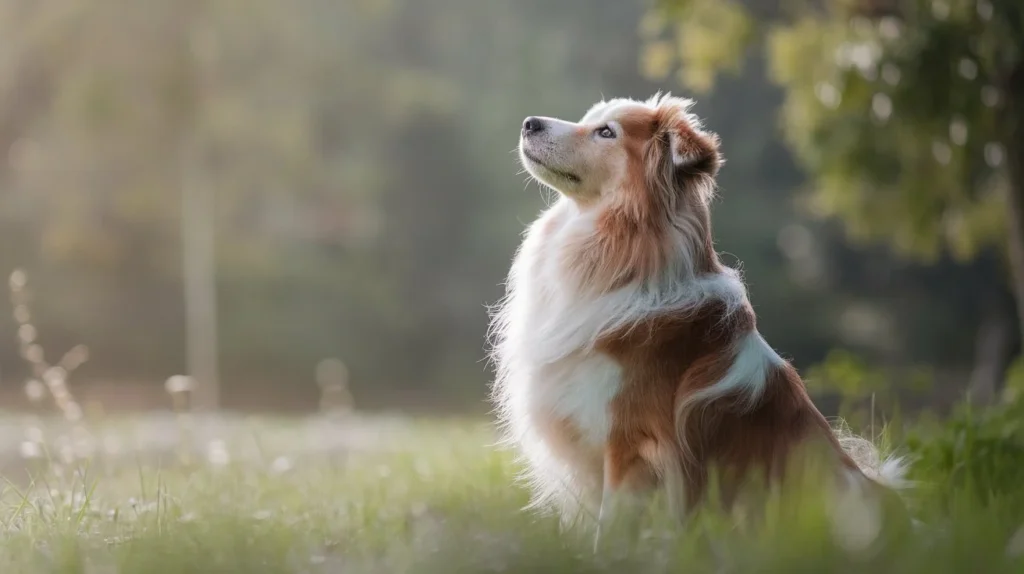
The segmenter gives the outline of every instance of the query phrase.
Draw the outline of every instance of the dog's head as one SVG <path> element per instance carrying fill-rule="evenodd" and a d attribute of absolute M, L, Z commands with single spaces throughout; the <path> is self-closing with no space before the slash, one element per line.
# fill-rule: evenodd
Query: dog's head
<path fill-rule="evenodd" d="M 583 206 L 621 199 L 668 201 L 674 206 L 691 201 L 706 205 L 714 188 L 713 182 L 721 163 L 718 136 L 702 129 L 699 120 L 688 111 L 693 102 L 682 98 L 658 95 L 645 102 L 623 99 L 615 99 L 594 105 L 578 123 L 545 117 L 529 117 L 523 122 L 519 148 L 521 160 L 529 173 L 548 186 Z"/>

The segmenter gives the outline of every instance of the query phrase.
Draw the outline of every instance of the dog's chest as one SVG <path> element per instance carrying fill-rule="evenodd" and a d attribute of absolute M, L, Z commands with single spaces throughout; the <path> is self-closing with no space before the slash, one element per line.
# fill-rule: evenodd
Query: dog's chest
<path fill-rule="evenodd" d="M 541 419 L 542 427 L 565 436 L 557 437 L 561 441 L 592 447 L 603 447 L 608 437 L 612 424 L 611 402 L 621 389 L 622 369 L 613 359 L 598 353 L 580 353 L 540 368 L 531 382 L 530 397 L 533 417 Z"/>
<path fill-rule="evenodd" d="M 594 298 L 575 292 L 573 279 L 565 275 L 566 241 L 586 226 L 586 221 L 577 221 L 556 209 L 542 217 L 525 243 L 518 265 L 519 277 L 516 297 L 511 307 L 514 327 L 511 336 L 523 377 L 516 377 L 523 386 L 527 418 L 549 442 L 572 445 L 578 447 L 603 448 L 612 425 L 611 401 L 619 392 L 623 376 L 622 369 L 614 359 L 593 349 L 593 344 L 611 313 L 603 298 Z"/>

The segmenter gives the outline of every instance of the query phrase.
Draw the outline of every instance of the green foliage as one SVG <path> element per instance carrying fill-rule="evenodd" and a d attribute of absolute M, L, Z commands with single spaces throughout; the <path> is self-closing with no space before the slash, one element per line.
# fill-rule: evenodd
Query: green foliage
<path fill-rule="evenodd" d="M 436 405 L 469 404 L 484 410 L 486 304 L 496 301 L 522 228 L 545 205 L 546 193 L 524 183 L 513 149 L 521 119 L 530 113 L 575 118 L 603 94 L 644 97 L 670 86 L 640 76 L 640 36 L 661 46 L 663 75 L 671 76 L 682 42 L 691 81 L 707 83 L 715 69 L 738 71 L 748 51 L 732 38 L 763 39 L 761 3 L 688 1 L 677 13 L 644 15 L 645 3 L 602 0 L 487 2 L 472 0 L 245 1 L 171 0 L 93 2 L 0 0 L 0 34 L 5 40 L 0 106 L 0 271 L 27 268 L 38 296 L 38 325 L 57 349 L 84 342 L 94 351 L 80 381 L 158 383 L 183 368 L 180 191 L 186 174 L 215 197 L 219 338 L 227 406 L 270 394 L 312 407 L 314 365 L 326 356 L 340 356 L 350 367 L 356 400 L 396 406 L 429 398 Z M 978 268 L 937 267 L 926 274 L 878 253 L 853 253 L 830 225 L 809 225 L 792 207 L 793 191 L 803 179 L 773 127 L 779 93 L 753 68 L 718 81 L 713 97 L 699 97 L 696 110 L 722 138 L 727 162 L 714 212 L 716 243 L 730 265 L 742 266 L 765 338 L 802 366 L 819 361 L 835 345 L 918 361 L 947 361 L 955 368 L 970 360 L 971 327 L 979 314 L 970 295 L 992 279 Z M 850 336 L 842 318 L 856 305 L 887 319 L 884 336 Z M 0 350 L 6 381 L 19 381 L 17 347 L 9 337 Z M 9 314 L 1 313 L 0 333 L 14 333 Z"/>
<path fill-rule="evenodd" d="M 633 74 L 635 38 L 613 32 L 640 13 L 636 5 L 619 3 L 570 28 L 586 2 L 575 0 L 553 11 L 545 2 L 489 3 L 447 0 L 429 6 L 410 0 L 341 2 L 123 1 L 87 5 L 60 0 L 46 5 L 0 0 L 0 29 L 9 47 L 0 84 L 1 216 L 5 230 L 0 266 L 27 268 L 45 292 L 42 325 L 48 333 L 89 342 L 97 377 L 125 376 L 158 382 L 182 367 L 180 202 L 186 175 L 214 197 L 222 364 L 227 381 L 298 384 L 311 393 L 313 367 L 322 357 L 342 356 L 352 369 L 358 395 L 425 386 L 479 399 L 484 393 L 483 343 L 487 302 L 495 301 L 522 223 L 542 206 L 538 193 L 525 192 L 512 149 L 521 120 L 530 113 L 579 114 L 601 91 L 595 69 Z"/>
<path fill-rule="evenodd" d="M 931 390 L 933 381 L 931 370 L 923 367 L 882 368 L 874 366 L 861 355 L 845 350 L 837 349 L 829 352 L 824 361 L 809 368 L 804 375 L 808 390 L 817 398 L 838 396 L 840 400 L 837 414 L 844 424 L 870 433 L 872 440 L 894 441 L 893 435 L 902 435 L 902 423 L 901 394 L 917 398 Z"/>
<path fill-rule="evenodd" d="M 986 409 L 980 409 L 967 404 L 959 406 L 948 420 L 939 423 L 923 424 L 908 436 L 907 443 L 914 457 L 913 475 L 921 483 L 920 488 L 947 510 L 957 505 L 978 503 L 1002 508 L 1008 515 L 1020 515 L 1024 510 L 1024 501 L 1019 499 L 1020 485 L 1024 483 L 1024 401 L 1017 400 Z"/>
<path fill-rule="evenodd" d="M 894 450 L 910 462 L 911 480 L 916 482 L 910 497 L 917 511 L 927 514 L 932 521 L 942 514 L 962 510 L 964 506 L 983 505 L 998 508 L 1008 516 L 1018 516 L 1024 513 L 1024 501 L 1019 497 L 1020 484 L 1024 483 L 1024 396 L 1020 392 L 1024 362 L 1019 359 L 1010 370 L 1004 389 L 1004 400 L 995 406 L 979 407 L 968 402 L 956 405 L 949 417 L 940 418 L 928 412 L 917 415 L 913 424 L 903 421 L 898 408 L 898 400 L 891 391 L 894 387 L 892 376 L 877 368 L 871 368 L 861 357 L 846 351 L 832 351 L 824 362 L 807 371 L 808 389 L 816 393 L 838 393 L 842 398 L 841 416 L 863 432 L 881 427 L 879 435 L 870 438 L 884 443 L 884 451 Z M 921 371 L 915 384 L 899 385 L 904 388 L 927 389 L 928 377 Z M 882 413 L 889 413 L 883 420 Z"/>
<path fill-rule="evenodd" d="M 684 84 L 696 90 L 707 92 L 713 86 L 715 77 L 722 69 L 738 73 L 741 69 L 745 51 L 745 43 L 752 37 L 753 27 L 752 19 L 736 0 L 723 0 L 716 2 L 700 2 L 686 1 L 675 3 L 668 11 L 651 13 L 641 22 L 641 35 L 651 41 L 643 57 L 642 66 L 645 72 L 660 79 L 667 77 L 676 58 L 680 61 L 679 78 Z M 668 26 L 675 31 L 676 44 L 661 37 Z"/>
<path fill-rule="evenodd" d="M 355 573 L 550 572 L 856 572 L 949 574 L 973 571 L 1010 574 L 1024 567 L 1021 514 L 1011 511 L 1024 500 L 1020 488 L 1002 491 L 1002 497 L 977 498 L 940 466 L 922 467 L 917 476 L 943 486 L 946 492 L 924 491 L 916 496 L 919 527 L 909 532 L 895 507 L 829 493 L 813 471 L 795 474 L 789 487 L 770 493 L 747 512 L 727 514 L 713 508 L 700 509 L 683 525 L 673 524 L 657 497 L 636 529 L 610 531 L 596 553 L 589 530 L 561 530 L 555 518 L 522 510 L 528 494 L 515 480 L 517 465 L 509 454 L 483 446 L 494 440 L 489 429 L 473 422 L 386 420 L 358 417 L 347 421 L 274 419 L 191 421 L 200 459 L 187 463 L 164 459 L 160 470 L 137 459 L 159 457 L 169 429 L 163 428 L 158 441 L 149 443 L 161 422 L 147 419 L 93 421 L 92 429 L 106 438 L 131 436 L 141 452 L 100 451 L 74 468 L 59 461 L 35 461 L 33 484 L 16 472 L 0 491 L 0 567 L 6 572 L 60 574 L 95 570 L 153 574 L 178 572 Z M 218 455 L 205 460 L 201 450 L 212 436 L 220 436 Z"/>
<path fill-rule="evenodd" d="M 1024 402 L 1024 356 L 1017 358 L 1010 367 L 1006 375 L 1006 382 L 1003 391 L 1003 400 L 1007 403 L 1011 403 Z"/>
<path fill-rule="evenodd" d="M 993 406 L 979 407 L 969 402 L 958 404 L 948 417 L 939 418 L 928 412 L 918 414 L 913 424 L 906 424 L 899 415 L 898 401 L 891 391 L 895 386 L 883 370 L 870 367 L 860 356 L 844 351 L 833 351 L 823 363 L 809 370 L 807 375 L 808 389 L 816 393 L 838 393 L 842 398 L 841 416 L 858 429 L 874 431 L 875 411 L 888 411 L 893 415 L 877 422 L 882 431 L 871 439 L 882 442 L 884 451 L 893 451 L 910 461 L 911 477 L 915 484 L 910 497 L 917 511 L 936 521 L 942 513 L 952 513 L 974 505 L 993 506 L 1010 517 L 1024 514 L 1024 501 L 1019 497 L 1020 484 L 1024 483 L 1024 395 L 1020 394 L 1024 361 L 1019 359 L 1009 371 L 1002 402 Z M 921 390 L 927 386 L 928 379 L 922 371 L 917 382 L 902 387 Z"/>
<path fill-rule="evenodd" d="M 798 3 L 791 11 L 759 14 L 760 28 L 755 35 L 746 26 L 722 26 L 687 17 L 704 11 L 729 10 L 729 21 L 752 22 L 754 9 L 708 0 L 663 0 L 657 13 L 678 23 L 682 77 L 693 88 L 707 89 L 713 70 L 735 71 L 737 58 L 755 39 L 764 43 L 755 49 L 767 57 L 770 77 L 784 90 L 781 125 L 786 138 L 812 177 L 808 207 L 820 215 L 841 217 L 850 236 L 860 239 L 887 239 L 899 252 L 934 260 L 945 247 L 960 259 L 971 258 L 986 245 L 1004 245 L 1004 201 L 1008 144 L 1014 128 L 1006 112 L 1006 102 L 1021 97 L 1007 81 L 1024 59 L 1020 46 L 1024 33 L 1024 11 L 1016 0 L 903 0 L 879 6 L 864 2 L 832 1 L 818 7 Z M 663 43 L 652 42 L 651 54 L 664 52 Z M 683 36 L 701 39 L 699 49 Z"/>
<path fill-rule="evenodd" d="M 806 377 L 808 388 L 811 392 L 826 390 L 838 393 L 847 398 L 854 399 L 862 399 L 874 393 L 884 391 L 888 386 L 887 378 L 882 371 L 872 368 L 860 357 L 850 352 L 842 350 L 835 350 L 830 352 L 824 361 L 808 370 Z"/>

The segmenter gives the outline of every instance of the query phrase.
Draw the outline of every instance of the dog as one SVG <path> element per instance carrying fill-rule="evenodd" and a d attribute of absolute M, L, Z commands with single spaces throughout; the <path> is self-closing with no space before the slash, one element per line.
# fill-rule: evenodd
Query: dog
<path fill-rule="evenodd" d="M 781 480 L 795 452 L 809 443 L 823 443 L 828 466 L 843 481 L 898 486 L 905 468 L 899 459 L 880 460 L 871 442 L 851 437 L 840 439 L 809 398 L 799 374 L 761 337 L 741 274 L 722 263 L 713 245 L 710 209 L 722 160 L 718 136 L 703 128 L 688 99 L 659 94 L 648 100 L 613 99 L 595 104 L 578 123 L 546 117 L 528 117 L 522 124 L 518 152 L 527 173 L 557 193 L 557 199 L 529 226 L 511 265 L 504 298 L 492 311 L 491 352 L 497 370 L 492 396 L 506 440 L 520 450 L 533 493 L 532 508 L 554 508 L 566 519 L 596 515 L 599 528 L 615 516 L 620 502 L 662 489 L 673 514 L 683 516 L 707 497 L 712 469 L 721 470 L 723 501 L 730 503 L 744 477 L 756 472 L 770 480 Z"/>

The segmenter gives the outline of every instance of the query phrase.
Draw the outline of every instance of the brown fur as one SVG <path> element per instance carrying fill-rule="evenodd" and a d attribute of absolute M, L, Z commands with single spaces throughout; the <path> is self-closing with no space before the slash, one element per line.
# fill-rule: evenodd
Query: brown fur
<path fill-rule="evenodd" d="M 791 366 L 770 368 L 765 394 L 753 409 L 745 413 L 727 399 L 696 406 L 681 432 L 677 432 L 676 407 L 691 394 L 720 380 L 732 363 L 731 341 L 754 328 L 754 313 L 749 307 L 724 318 L 722 305 L 712 304 L 692 313 L 660 317 L 646 322 L 629 332 L 602 339 L 599 349 L 616 359 L 625 369 L 623 388 L 612 404 L 613 424 L 608 446 L 611 462 L 611 488 L 639 486 L 623 481 L 627 477 L 662 477 L 681 473 L 687 508 L 692 507 L 704 494 L 710 468 L 722 471 L 723 491 L 728 499 L 750 471 L 764 472 L 769 478 L 781 478 L 790 451 L 805 441 L 823 439 L 832 447 L 842 467 L 856 470 L 854 463 L 843 453 L 828 424 L 810 400 L 799 376 Z"/>
<path fill-rule="evenodd" d="M 756 328 L 754 312 L 749 305 L 727 316 L 724 304 L 710 304 L 696 310 L 650 318 L 627 331 L 602 338 L 597 349 L 615 359 L 624 369 L 623 387 L 612 403 L 613 424 L 606 451 L 608 488 L 644 489 L 664 478 L 682 476 L 681 499 L 689 509 L 704 496 L 710 469 L 720 469 L 726 503 L 731 499 L 740 483 L 754 471 L 779 480 L 792 451 L 807 441 L 824 440 L 842 468 L 856 470 L 856 465 L 842 450 L 827 422 L 811 401 L 798 374 L 791 366 L 770 367 L 763 398 L 748 412 L 726 398 L 695 406 L 685 422 L 677 420 L 677 407 L 694 392 L 720 381 L 734 360 L 731 344 Z M 671 257 L 670 215 L 685 211 L 695 222 L 699 237 L 694 238 L 696 273 L 716 273 L 722 268 L 713 246 L 707 193 L 700 188 L 711 187 L 721 163 L 717 136 L 695 129 L 676 108 L 662 106 L 653 111 L 634 110 L 618 118 L 625 131 L 629 176 L 618 197 L 599 215 L 597 238 L 581 248 L 574 264 L 588 284 L 608 291 L 634 281 L 654 280 Z M 672 165 L 669 132 L 678 134 L 678 154 L 694 159 L 681 168 Z"/>
<path fill-rule="evenodd" d="M 710 212 L 707 198 L 688 191 L 696 186 L 685 185 L 683 180 L 710 188 L 721 162 L 716 135 L 697 132 L 684 121 L 673 108 L 662 107 L 655 110 L 636 110 L 623 115 L 619 120 L 624 130 L 623 144 L 628 158 L 626 182 L 613 202 L 603 208 L 597 222 L 598 233 L 581 244 L 566 264 L 575 269 L 583 284 L 601 292 L 607 292 L 632 282 L 657 277 L 665 268 L 676 248 L 668 232 L 672 215 L 684 210 L 693 217 L 700 232 L 694 239 L 697 243 L 695 273 L 712 273 L 721 269 L 710 232 Z M 669 160 L 671 155 L 669 134 L 672 130 L 681 135 L 679 152 L 699 160 L 684 173 L 678 173 Z"/>
<path fill-rule="evenodd" d="M 810 445 L 823 445 L 837 474 L 862 476 L 806 393 L 805 386 L 794 368 L 765 347 L 764 380 L 744 381 L 737 394 L 764 388 L 760 395 L 715 396 L 694 401 L 695 394 L 720 382 L 737 359 L 738 343 L 756 335 L 756 317 L 743 292 L 729 303 L 711 296 L 689 306 L 654 311 L 612 332 L 601 332 L 594 348 L 579 348 L 565 360 L 576 360 L 590 353 L 601 353 L 621 367 L 620 387 L 608 407 L 612 419 L 605 444 L 586 442 L 573 420 L 552 417 L 549 409 L 537 408 L 529 416 L 532 428 L 558 461 L 570 466 L 579 491 L 586 491 L 595 483 L 608 494 L 645 491 L 659 485 L 665 487 L 675 511 L 689 510 L 706 497 L 712 470 L 719 474 L 724 502 L 731 504 L 741 485 L 752 476 L 781 481 L 797 452 Z M 718 136 L 703 130 L 679 99 L 656 99 L 650 105 L 622 106 L 612 119 L 623 129 L 615 142 L 601 142 L 595 166 L 611 177 L 596 199 L 594 191 L 567 193 L 579 210 L 593 216 L 593 229 L 567 227 L 565 211 L 541 227 L 541 246 L 558 238 L 561 275 L 581 297 L 598 297 L 624 287 L 672 291 L 677 283 L 726 273 L 712 242 L 710 207 L 721 162 Z M 597 124 L 587 124 L 572 132 L 579 138 L 590 137 Z M 559 237 L 565 228 L 579 237 Z M 532 263 L 539 272 L 540 256 Z"/>

